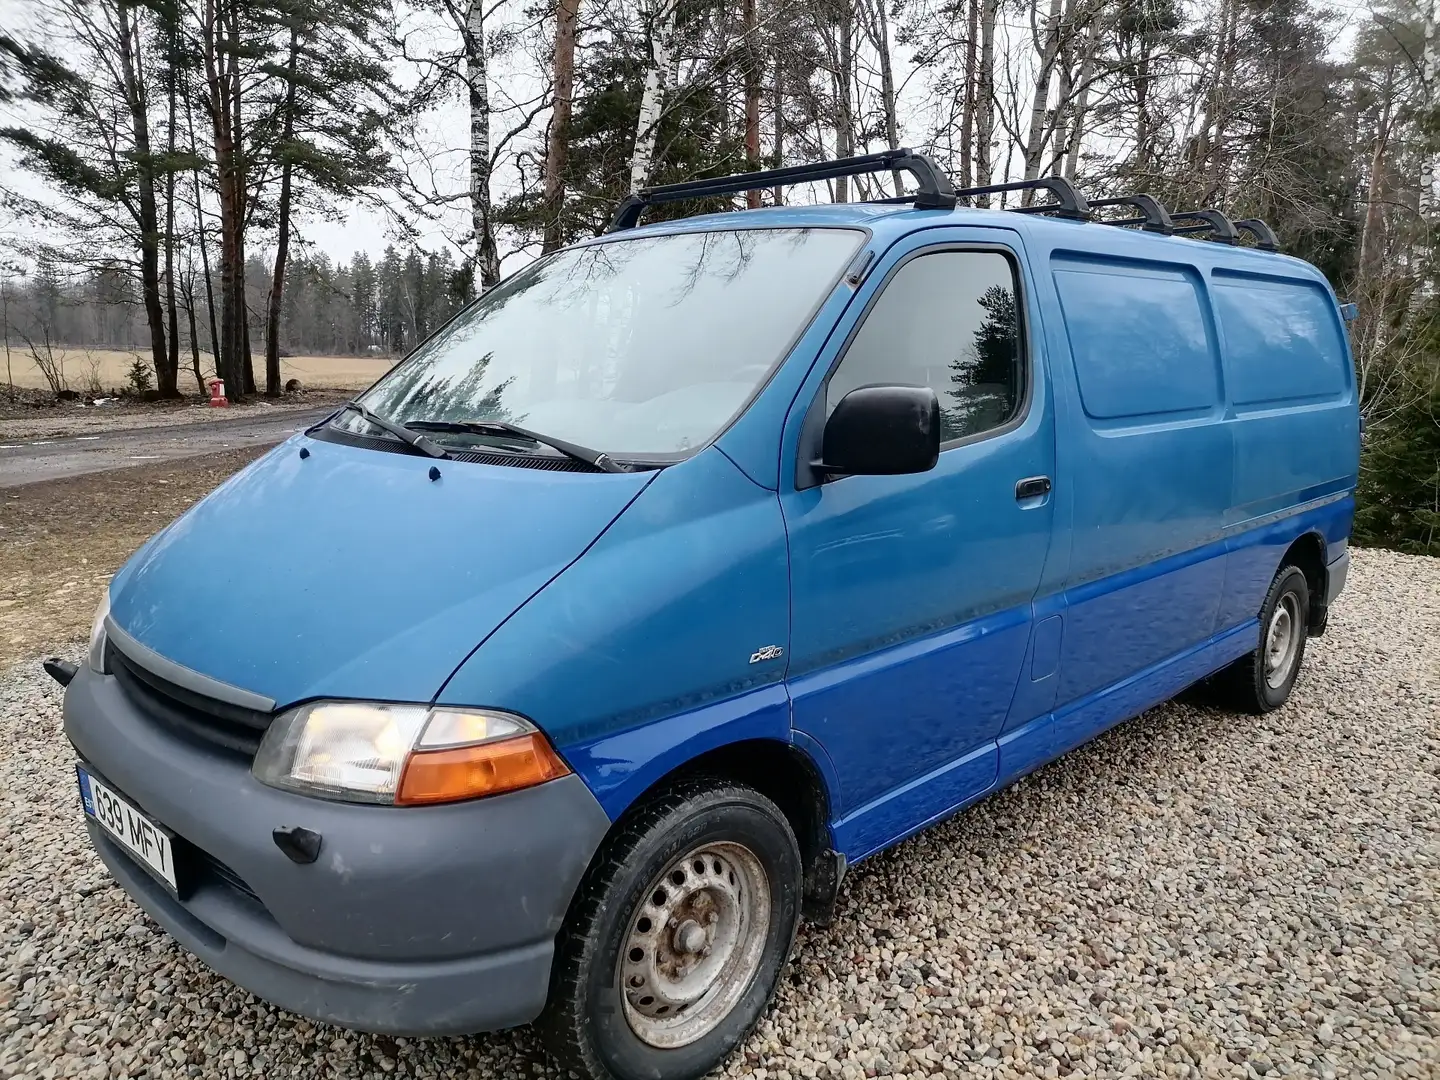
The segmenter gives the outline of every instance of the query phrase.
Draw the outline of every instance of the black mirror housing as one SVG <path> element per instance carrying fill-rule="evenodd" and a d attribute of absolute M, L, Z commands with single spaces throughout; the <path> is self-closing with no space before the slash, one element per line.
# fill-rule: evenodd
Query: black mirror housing
<path fill-rule="evenodd" d="M 813 465 L 817 472 L 845 475 L 894 475 L 920 473 L 934 468 L 939 456 L 941 421 L 938 397 L 930 387 L 895 385 L 869 385 L 851 390 L 836 406 L 823 429 L 822 460 Z"/>

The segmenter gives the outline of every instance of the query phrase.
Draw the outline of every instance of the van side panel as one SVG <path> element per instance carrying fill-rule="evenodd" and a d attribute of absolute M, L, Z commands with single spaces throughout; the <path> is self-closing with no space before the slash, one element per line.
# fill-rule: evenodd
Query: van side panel
<path fill-rule="evenodd" d="M 1358 412 L 1351 359 L 1336 304 L 1323 284 L 1315 280 L 1218 268 L 1213 272 L 1211 293 L 1216 312 L 1233 415 L 1232 426 L 1236 456 L 1232 500 L 1226 517 L 1231 551 L 1219 625 L 1226 628 L 1256 614 L 1285 549 L 1300 533 L 1292 516 L 1300 509 L 1329 506 L 1314 526 L 1332 561 L 1350 530 L 1359 453 Z"/>
<path fill-rule="evenodd" d="M 1072 395 L 1059 436 L 1063 482 L 1073 487 L 1069 574 L 1064 584 L 1067 598 L 1057 709 L 1204 641 L 1212 632 L 1224 584 L 1224 545 L 1196 552 L 1220 539 L 1232 489 L 1232 443 L 1226 423 L 1218 341 L 1201 276 L 1193 265 L 1058 251 L 1051 258 L 1052 280 L 1071 355 L 1054 363 L 1057 392 Z"/>

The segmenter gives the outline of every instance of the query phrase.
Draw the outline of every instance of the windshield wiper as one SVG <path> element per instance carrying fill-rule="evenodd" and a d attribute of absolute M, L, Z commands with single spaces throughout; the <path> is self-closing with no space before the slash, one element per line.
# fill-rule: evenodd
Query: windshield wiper
<path fill-rule="evenodd" d="M 632 471 L 629 467 L 616 461 L 603 452 L 550 436 L 538 434 L 527 429 L 504 421 L 407 421 L 406 428 L 442 432 L 458 432 L 485 435 L 508 435 L 552 448 L 570 458 L 592 466 L 602 471 L 613 473 L 624 473 Z"/>
<path fill-rule="evenodd" d="M 449 460 L 453 455 L 429 439 L 372 411 L 358 401 L 351 400 L 343 403 L 331 419 L 335 418 L 347 411 L 354 411 L 371 424 L 384 430 L 398 438 L 411 447 L 431 457 Z"/>

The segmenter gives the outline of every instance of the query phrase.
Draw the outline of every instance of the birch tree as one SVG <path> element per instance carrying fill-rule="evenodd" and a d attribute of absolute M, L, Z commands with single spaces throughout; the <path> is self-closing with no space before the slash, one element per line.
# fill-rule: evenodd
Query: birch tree
<path fill-rule="evenodd" d="M 629 191 L 633 193 L 645 185 L 651 170 L 666 93 L 674 77 L 673 49 L 678 7 L 678 0 L 655 0 L 647 8 L 647 35 L 650 53 L 637 121 L 634 149 L 630 163 Z"/>
<path fill-rule="evenodd" d="M 1030 101 L 1028 131 L 1022 149 L 1024 168 L 1023 180 L 1036 179 L 1040 174 L 1048 133 L 1047 123 L 1050 92 L 1061 40 L 1062 0 L 1048 0 L 1049 7 L 1042 26 L 1038 21 L 1040 0 L 1036 0 L 1030 9 L 1032 37 L 1036 44 L 1038 54 Z M 1033 190 L 1023 193 L 1022 205 L 1031 205 L 1033 201 Z"/>
<path fill-rule="evenodd" d="M 476 263 L 482 289 L 488 289 L 500 281 L 500 260 L 494 226 L 491 187 L 493 165 L 491 157 L 491 129 L 487 42 L 484 0 L 470 0 L 465 9 L 461 37 L 464 57 L 466 94 L 469 111 L 469 194 Z"/>

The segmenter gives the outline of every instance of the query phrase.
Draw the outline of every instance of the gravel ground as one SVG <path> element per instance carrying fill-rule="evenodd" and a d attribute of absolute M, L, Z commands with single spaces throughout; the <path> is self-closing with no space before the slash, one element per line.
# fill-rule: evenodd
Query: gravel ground
<path fill-rule="evenodd" d="M 732 1075 L 853 1078 L 894 1073 L 953 1076 L 1440 1077 L 1440 812 L 1440 561 L 1357 551 L 1349 587 L 1326 637 L 1313 643 L 1295 696 L 1284 710 L 1255 720 L 1189 702 L 1160 707 L 930 832 L 854 870 L 832 928 L 803 931 L 777 1007 L 727 1070 Z M 431 1042 L 358 1036 L 276 1011 L 214 976 L 176 947 L 112 884 L 84 841 L 55 688 L 33 663 L 0 674 L 0 792 L 0 1076 L 83 1077 L 487 1077 L 545 1073 L 544 1057 L 529 1032 Z"/>

